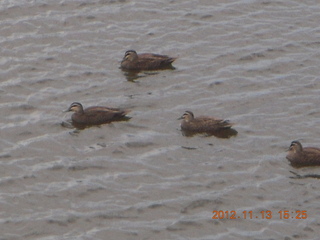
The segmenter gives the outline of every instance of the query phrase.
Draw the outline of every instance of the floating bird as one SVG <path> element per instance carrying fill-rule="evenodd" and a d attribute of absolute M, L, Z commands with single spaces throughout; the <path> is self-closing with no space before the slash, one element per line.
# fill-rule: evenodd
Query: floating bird
<path fill-rule="evenodd" d="M 123 70 L 130 71 L 152 70 L 173 69 L 172 62 L 176 60 L 176 58 L 171 57 L 164 55 L 155 54 L 151 53 L 147 53 L 137 54 L 137 52 L 133 50 L 130 50 L 126 51 L 123 59 L 121 63 L 121 67 Z"/>
<path fill-rule="evenodd" d="M 222 130 L 230 129 L 233 125 L 233 123 L 231 123 L 227 120 L 219 119 L 211 117 L 202 116 L 195 118 L 193 113 L 191 111 L 187 111 L 178 119 L 183 119 L 181 123 L 181 129 L 185 131 L 196 132 L 201 133 L 208 132 L 212 132 Z"/>
<path fill-rule="evenodd" d="M 124 120 L 126 118 L 126 114 L 127 114 L 131 111 L 127 109 L 124 109 L 112 108 L 101 106 L 94 106 L 83 109 L 83 107 L 81 103 L 77 102 L 73 102 L 68 109 L 67 112 L 71 111 L 75 113 L 73 113 L 71 118 L 73 123 L 77 125 L 98 125 L 111 122 L 114 121 Z"/>
<path fill-rule="evenodd" d="M 292 165 L 297 166 L 311 166 L 320 165 L 320 148 L 311 147 L 307 147 L 303 148 L 301 143 L 298 141 L 292 141 L 290 146 L 288 150 L 288 153 L 286 157 L 290 162 Z"/>

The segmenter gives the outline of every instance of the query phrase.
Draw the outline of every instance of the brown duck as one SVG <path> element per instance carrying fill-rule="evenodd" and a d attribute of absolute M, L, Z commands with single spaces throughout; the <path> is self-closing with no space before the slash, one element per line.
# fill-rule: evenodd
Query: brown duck
<path fill-rule="evenodd" d="M 319 148 L 311 147 L 307 147 L 303 148 L 301 143 L 298 141 L 292 141 L 288 151 L 288 153 L 286 157 L 290 162 L 292 165 L 299 166 L 311 166 L 320 165 L 320 150 Z"/>
<path fill-rule="evenodd" d="M 129 50 L 127 51 L 126 51 L 123 59 L 121 63 L 121 68 L 124 70 L 131 71 L 152 70 L 170 69 L 174 69 L 173 65 L 172 67 L 172 62 L 173 62 L 177 59 L 175 58 L 164 55 L 155 54 L 151 53 L 147 53 L 137 54 L 137 52 L 133 50 Z"/>
<path fill-rule="evenodd" d="M 178 119 L 183 119 L 181 123 L 181 129 L 185 131 L 196 132 L 200 133 L 217 131 L 225 129 L 229 129 L 234 125 L 231 123 L 227 120 L 219 119 L 211 117 L 202 116 L 195 118 L 193 113 L 191 111 L 187 111 Z"/>
<path fill-rule="evenodd" d="M 73 102 L 68 109 L 67 112 L 72 111 L 74 112 L 71 118 L 73 123 L 79 125 L 98 125 L 124 119 L 126 114 L 130 112 L 130 110 L 124 109 L 112 108 L 101 106 L 94 106 L 83 109 L 83 107 L 81 103 L 77 102 Z"/>

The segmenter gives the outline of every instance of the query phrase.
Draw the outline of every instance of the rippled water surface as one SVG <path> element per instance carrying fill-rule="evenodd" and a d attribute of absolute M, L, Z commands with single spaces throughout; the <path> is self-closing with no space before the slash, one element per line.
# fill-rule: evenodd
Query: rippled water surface
<path fill-rule="evenodd" d="M 0 2 L 0 31 L 1 35 L 0 80 L 1 139 L 0 168 L 0 240 L 27 239 L 55 240 L 68 239 L 189 239 L 195 240 L 272 239 L 319 239 L 320 213 L 320 180 L 316 178 L 298 178 L 294 175 L 320 174 L 320 167 L 294 169 L 285 158 L 290 141 L 298 139 L 306 146 L 320 146 L 319 111 L 320 95 L 320 2 L 311 0 L 269 1 L 160 0 L 40 1 L 5 0 Z M 86 107 L 96 105 L 131 108 L 130 121 L 120 122 L 78 130 L 60 125 L 70 119 L 70 113 L 64 112 L 74 100 L 80 102 Z M 230 138 L 198 135 L 188 137 L 181 133 L 178 119 L 186 109 L 197 115 L 205 115 L 228 119 L 236 124 L 237 135 Z M 176 69 L 157 72 L 141 72 L 135 76 L 129 76 L 118 68 L 127 49 L 164 54 L 179 58 L 174 63 Z M 221 219 L 212 219 L 214 211 L 237 211 L 236 219 L 230 219 L 224 214 Z M 307 211 L 306 219 L 296 219 L 297 211 Z M 291 215 L 284 220 L 283 214 L 287 209 Z M 273 215 L 266 218 L 267 211 Z"/>

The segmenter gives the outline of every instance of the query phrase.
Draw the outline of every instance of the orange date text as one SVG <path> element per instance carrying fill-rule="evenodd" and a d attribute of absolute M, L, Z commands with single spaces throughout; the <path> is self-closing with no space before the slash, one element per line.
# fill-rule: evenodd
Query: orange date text
<path fill-rule="evenodd" d="M 306 210 L 297 210 L 293 211 L 287 210 L 273 211 L 267 210 L 258 212 L 248 211 L 242 211 L 238 212 L 234 210 L 228 211 L 218 210 L 212 211 L 213 214 L 212 219 L 271 219 L 275 218 L 280 219 L 307 219 L 308 215 Z"/>

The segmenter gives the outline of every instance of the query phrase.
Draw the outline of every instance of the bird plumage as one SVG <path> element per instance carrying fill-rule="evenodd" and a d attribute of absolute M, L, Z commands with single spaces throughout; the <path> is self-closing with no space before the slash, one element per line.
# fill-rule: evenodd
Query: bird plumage
<path fill-rule="evenodd" d="M 121 69 L 131 71 L 152 70 L 170 69 L 174 69 L 174 68 L 171 63 L 177 59 L 166 55 L 162 55 L 150 53 L 147 53 L 137 54 L 137 52 L 133 50 L 128 50 L 125 54 L 123 59 L 121 63 Z"/>
<path fill-rule="evenodd" d="M 67 111 L 72 111 L 74 112 L 71 117 L 73 123 L 83 125 L 98 125 L 122 119 L 127 114 L 131 111 L 127 109 L 125 109 L 113 108 L 101 106 L 94 106 L 83 109 L 83 108 L 82 104 L 78 102 L 73 102 L 70 106 Z"/>
<path fill-rule="evenodd" d="M 290 162 L 292 165 L 299 166 L 313 166 L 320 165 L 320 150 L 319 148 L 311 147 L 303 147 L 301 143 L 298 141 L 292 141 L 288 151 L 288 153 L 286 157 Z"/>
<path fill-rule="evenodd" d="M 220 130 L 225 129 L 230 129 L 233 125 L 233 123 L 231 123 L 227 120 L 204 116 L 200 116 L 195 118 L 193 113 L 190 111 L 186 111 L 182 116 L 180 119 L 183 119 L 181 123 L 181 129 L 186 131 L 199 132 L 211 132 Z"/>

